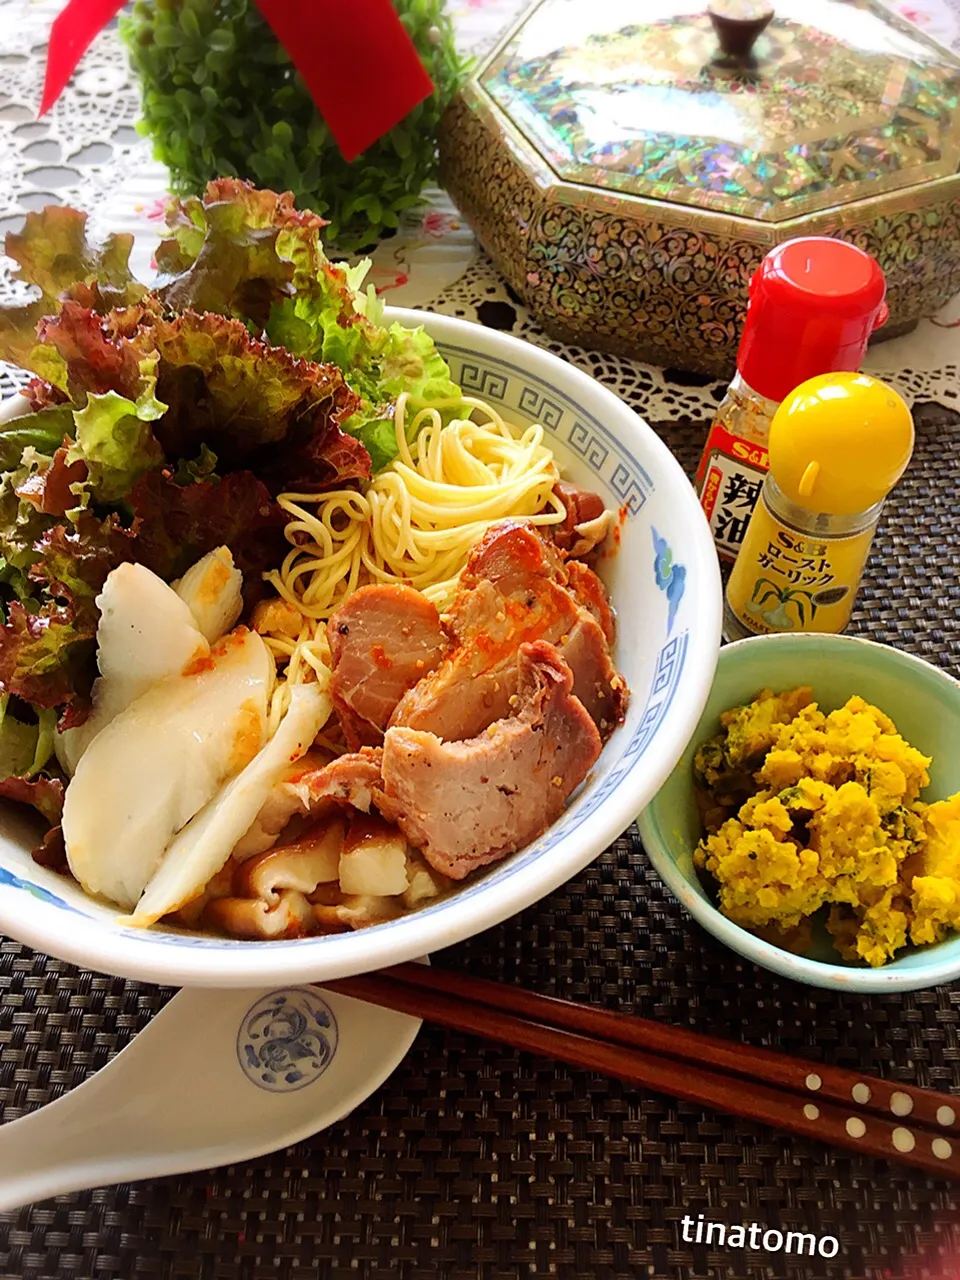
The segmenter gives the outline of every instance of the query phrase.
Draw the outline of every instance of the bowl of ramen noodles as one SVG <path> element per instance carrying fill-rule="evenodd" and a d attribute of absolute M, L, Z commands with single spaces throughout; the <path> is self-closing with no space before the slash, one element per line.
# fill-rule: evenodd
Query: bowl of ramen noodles
<path fill-rule="evenodd" d="M 585 373 L 545 350 L 452 317 L 386 308 L 363 285 L 363 267 L 328 262 L 315 220 L 286 198 L 225 179 L 198 198 L 173 202 L 149 285 L 129 276 L 123 236 L 93 247 L 76 211 L 43 211 L 6 244 L 35 300 L 0 319 L 0 354 L 33 376 L 0 410 L 3 626 L 0 630 L 0 931 L 86 968 L 173 985 L 252 986 L 331 979 L 418 957 L 496 924 L 559 887 L 616 839 L 665 781 L 701 718 L 719 651 L 721 591 L 710 535 L 688 481 L 665 444 L 627 405 Z M 47 273 L 37 244 L 68 239 L 75 249 Z"/>

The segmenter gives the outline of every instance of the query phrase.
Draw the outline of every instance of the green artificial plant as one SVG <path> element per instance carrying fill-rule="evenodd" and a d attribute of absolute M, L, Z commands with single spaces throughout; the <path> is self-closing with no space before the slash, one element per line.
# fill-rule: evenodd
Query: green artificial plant
<path fill-rule="evenodd" d="M 142 87 L 142 131 L 153 139 L 155 157 L 170 167 L 172 190 L 179 195 L 200 194 L 208 181 L 223 176 L 241 177 L 277 191 L 292 190 L 299 203 L 329 220 L 328 240 L 349 251 L 372 243 L 384 230 L 397 227 L 401 212 L 416 204 L 423 188 L 436 174 L 436 131 L 441 116 L 466 76 L 467 64 L 457 55 L 451 22 L 445 13 L 445 0 L 392 0 L 435 85 L 435 92 L 351 164 L 345 161 L 283 46 L 279 43 L 253 0 L 136 0 L 131 13 L 121 19 L 121 30 Z"/>

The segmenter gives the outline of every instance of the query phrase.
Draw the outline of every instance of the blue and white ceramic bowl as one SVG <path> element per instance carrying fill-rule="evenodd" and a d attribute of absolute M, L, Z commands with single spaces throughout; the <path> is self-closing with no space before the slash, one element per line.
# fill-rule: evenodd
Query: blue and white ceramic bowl
<path fill-rule="evenodd" d="M 722 598 L 715 551 L 693 489 L 668 449 L 628 406 L 589 377 L 553 355 L 511 337 L 445 316 L 396 310 L 388 315 L 410 325 L 423 324 L 433 336 L 463 388 L 501 406 L 513 421 L 543 423 L 560 461 L 572 479 L 603 494 L 610 504 L 626 509 L 620 549 L 605 575 L 619 619 L 618 663 L 633 694 L 626 723 L 612 736 L 590 777 L 558 822 L 543 837 L 440 902 L 403 919 L 354 933 L 278 942 L 241 942 L 166 930 L 136 931 L 119 923 L 117 910 L 91 900 L 65 879 L 34 864 L 29 853 L 37 834 L 26 818 L 12 807 L 0 813 L 0 932 L 83 967 L 147 981 L 188 986 L 266 986 L 332 979 L 415 958 L 484 930 L 537 901 L 580 871 L 622 832 L 659 789 L 683 751 L 706 703 L 718 657 Z"/>

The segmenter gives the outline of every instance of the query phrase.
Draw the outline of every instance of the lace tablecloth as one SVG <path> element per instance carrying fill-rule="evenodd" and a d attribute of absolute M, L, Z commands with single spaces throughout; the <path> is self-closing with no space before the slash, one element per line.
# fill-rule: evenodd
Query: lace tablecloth
<path fill-rule="evenodd" d="M 139 99 L 115 28 L 102 33 L 85 56 L 76 77 L 48 116 L 37 122 L 46 34 L 63 0 L 0 0 L 0 235 L 18 225 L 26 212 L 59 201 L 90 211 L 95 229 L 141 231 L 161 217 L 167 172 L 151 160 L 149 144 L 134 131 Z M 407 217 L 397 235 L 382 242 L 374 256 L 373 283 L 395 305 L 420 306 L 472 319 L 549 347 L 604 380 L 651 422 L 706 421 L 722 392 L 722 385 L 691 375 L 677 374 L 618 357 L 561 346 L 548 339 L 505 285 L 444 193 L 431 190 L 421 208 Z M 912 335 L 872 348 L 865 368 L 894 383 L 909 402 L 930 401 L 960 409 L 960 296 L 935 319 L 923 322 Z M 529 0 L 450 0 L 462 48 L 481 54 Z M 895 10 L 947 46 L 960 51 L 960 0 L 896 0 Z M 12 290 L 9 276 L 0 276 L 0 298 Z M 136 261 L 141 273 L 149 272 L 149 261 L 143 253 Z"/>

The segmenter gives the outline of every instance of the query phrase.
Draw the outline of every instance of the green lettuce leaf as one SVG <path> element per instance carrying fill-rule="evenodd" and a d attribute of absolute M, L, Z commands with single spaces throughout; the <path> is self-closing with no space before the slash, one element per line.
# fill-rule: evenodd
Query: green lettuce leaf
<path fill-rule="evenodd" d="M 426 404 L 460 396 L 445 362 L 424 329 L 409 331 L 399 324 L 383 325 L 383 305 L 373 289 L 361 290 L 371 264 L 368 258 L 353 265 L 328 262 L 320 238 L 322 219 L 295 211 L 291 196 L 255 190 L 246 183 L 231 179 L 210 183 L 203 197 L 172 202 L 167 213 L 168 237 L 157 256 L 163 274 L 160 291 L 168 307 L 215 311 L 240 319 L 256 330 L 264 328 L 271 343 L 299 357 L 336 365 L 361 401 L 345 427 L 370 451 L 375 470 L 389 462 L 396 452 L 389 422 L 391 404 L 404 390 Z"/>
<path fill-rule="evenodd" d="M 359 440 L 370 455 L 373 473 L 379 471 L 388 465 L 397 455 L 396 435 L 392 413 L 388 416 L 376 416 L 376 410 L 370 410 L 374 416 L 365 418 L 363 412 L 357 412 L 345 425 L 345 429 Z"/>
<path fill-rule="evenodd" d="M 95 599 L 102 589 L 109 573 L 120 564 L 136 559 L 136 528 L 123 526 L 115 513 L 101 519 L 90 510 L 78 512 L 76 521 L 56 525 L 46 531 L 36 544 L 36 560 L 29 573 L 31 582 L 41 585 L 48 596 L 71 607 L 76 615 L 96 625 L 99 619 Z"/>
<path fill-rule="evenodd" d="M 7 361 L 37 375 L 49 384 L 63 390 L 66 385 L 66 372 L 62 360 L 57 352 L 37 337 L 37 330 L 43 319 L 56 309 L 56 305 L 47 301 L 40 300 L 21 305 L 9 305 L 0 307 L 0 360 Z"/>
<path fill-rule="evenodd" d="M 74 413 L 77 437 L 75 446 L 68 455 L 69 462 L 84 462 L 88 476 L 87 486 L 102 502 L 111 503 L 123 498 L 141 476 L 164 465 L 165 455 L 153 432 L 152 426 L 167 408 L 147 388 L 136 400 L 132 401 L 113 391 L 88 395 L 86 407 Z"/>
<path fill-rule="evenodd" d="M 51 825 L 60 821 L 65 787 L 60 778 L 41 774 L 53 757 L 57 715 L 53 709 L 41 709 L 32 721 L 25 721 L 14 713 L 9 695 L 0 695 L 0 797 L 28 804 L 38 810 Z"/>
<path fill-rule="evenodd" d="M 406 391 L 417 403 L 430 404 L 460 397 L 460 389 L 452 380 L 448 366 L 437 350 L 433 341 L 422 327 L 412 331 L 397 323 L 390 325 L 381 363 L 380 390 L 382 397 L 394 399 Z"/>
<path fill-rule="evenodd" d="M 156 374 L 149 339 L 150 325 L 156 317 L 151 312 L 139 307 L 117 311 L 104 316 L 72 300 L 65 300 L 58 315 L 41 322 L 38 333 L 41 339 L 60 359 L 64 374 L 61 386 L 75 407 L 83 407 L 89 394 L 102 395 L 112 391 L 128 400 L 136 401 L 147 391 L 153 391 Z"/>
<path fill-rule="evenodd" d="M 202 197 L 171 201 L 167 213 L 167 235 L 155 254 L 159 275 L 156 292 L 172 311 L 196 310 L 216 312 L 250 322 L 259 331 L 265 327 L 272 307 L 279 299 L 292 298 L 302 285 L 310 286 L 325 259 L 318 236 L 325 221 L 313 213 L 296 211 L 291 194 L 278 195 L 235 179 L 221 179 L 209 184 Z"/>
<path fill-rule="evenodd" d="M 63 516 L 83 504 L 86 496 L 84 487 L 88 477 L 87 466 L 81 461 L 71 460 L 72 440 L 67 435 L 62 446 L 56 450 L 50 460 L 37 455 L 38 468 L 24 480 L 17 484 L 16 495 L 21 501 L 30 504 L 43 516 Z"/>
<path fill-rule="evenodd" d="M 39 296 L 25 304 L 0 307 L 0 358 L 32 371 L 56 387 L 65 388 L 63 363 L 58 353 L 37 337 L 37 326 L 44 318 L 58 314 L 64 297 L 74 297 L 87 307 L 103 312 L 138 301 L 148 290 L 133 277 L 128 266 L 134 236 L 127 234 L 109 235 L 101 245 L 91 242 L 86 235 L 87 214 L 65 206 L 50 206 L 27 215 L 21 232 L 6 234 L 5 253 L 19 264 L 15 277 L 38 290 Z"/>
<path fill-rule="evenodd" d="M 360 406 L 343 423 L 343 429 L 360 441 L 371 455 L 372 470 L 379 471 L 396 456 L 396 441 L 393 429 L 393 407 L 397 397 L 406 391 L 420 406 L 460 399 L 460 389 L 452 380 L 449 367 L 424 329 L 409 330 L 397 322 L 386 328 L 374 326 L 366 316 L 356 314 L 345 324 L 336 304 L 317 310 L 317 296 L 300 295 L 295 299 L 274 308 L 268 329 L 271 340 L 286 346 L 293 344 L 340 368 L 349 387 L 359 396 Z"/>
<path fill-rule="evenodd" d="M 65 707 L 72 723 L 80 723 L 88 711 L 90 690 L 96 674 L 95 637 L 100 614 L 95 601 L 110 571 L 123 561 L 134 559 L 134 530 L 123 528 L 115 514 L 102 520 L 90 511 L 81 511 L 75 523 L 55 523 L 36 539 L 27 578 L 38 597 L 9 604 L 7 626 L 0 628 L 0 691 L 28 700 L 36 708 Z"/>
<path fill-rule="evenodd" d="M 370 459 L 360 443 L 340 431 L 339 422 L 357 409 L 358 400 L 335 367 L 295 358 L 287 350 L 256 340 L 240 320 L 188 311 L 173 319 L 164 319 L 146 298 L 143 305 L 103 317 L 67 302 L 60 316 L 40 326 L 46 338 L 63 356 L 77 413 L 77 444 L 71 459 L 86 461 L 91 474 L 90 491 L 100 502 L 121 499 L 139 475 L 165 464 L 176 469 L 183 460 L 200 457 L 204 448 L 216 455 L 220 473 L 249 468 L 270 479 L 271 486 L 327 485 L 370 476 Z"/>
<path fill-rule="evenodd" d="M 38 557 L 35 547 L 42 536 L 57 522 L 55 517 L 43 511 L 34 492 L 29 498 L 22 498 L 17 490 L 23 489 L 28 492 L 40 482 L 44 473 L 52 464 L 52 460 L 27 448 L 20 467 L 0 476 L 0 557 L 3 563 L 2 579 L 21 602 L 32 598 L 33 592 L 28 582 L 28 573 Z"/>
<path fill-rule="evenodd" d="M 0 472 L 13 471 L 20 466 L 25 450 L 32 449 L 38 454 L 52 457 L 74 427 L 72 410 L 67 404 L 47 407 L 15 419 L 0 427 Z"/>
<path fill-rule="evenodd" d="M 216 480 L 220 478 L 216 473 L 217 457 L 205 444 L 201 444 L 199 454 L 194 459 L 181 459 L 174 474 L 175 482 L 179 485 L 185 485 L 204 480 Z"/>
<path fill-rule="evenodd" d="M 1 695 L 0 700 L 0 779 L 12 776 L 28 778 L 39 772 L 49 761 L 53 753 L 53 738 L 56 722 L 56 714 L 50 710 L 42 710 L 34 723 L 25 723 L 11 712 L 9 695 Z"/>
<path fill-rule="evenodd" d="M 40 731 L 39 721 L 33 724 L 24 723 L 7 712 L 10 696 L 4 695 L 0 700 L 0 778 L 12 776 L 26 776 L 35 771 L 32 767 L 36 756 Z"/>
<path fill-rule="evenodd" d="M 460 399 L 460 389 L 451 379 L 449 367 L 423 329 L 410 330 L 395 322 L 387 331 L 379 361 L 378 380 L 373 387 L 366 386 L 359 410 L 344 422 L 344 430 L 359 439 L 370 454 L 373 470 L 378 472 L 398 455 L 393 417 L 393 407 L 397 397 L 406 391 L 414 402 L 411 409 Z M 415 413 L 407 411 L 407 434 L 409 442 L 413 442 L 412 425 Z"/>
<path fill-rule="evenodd" d="M 65 460 L 67 464 L 84 464 L 84 470 L 72 476 L 72 482 L 86 490 L 67 506 L 60 506 L 61 513 L 88 500 L 93 492 L 101 502 L 112 503 L 122 498 L 141 474 L 164 465 L 165 457 L 151 427 L 167 408 L 155 395 L 158 355 L 149 349 L 149 328 L 136 327 L 131 338 L 115 337 L 110 320 L 67 300 L 59 317 L 44 321 L 40 328 L 46 342 L 63 358 L 67 386 L 82 409 L 67 404 L 50 406 L 12 422 L 0 434 L 0 466 L 17 467 L 26 447 L 52 456 L 69 434 L 76 441 Z M 48 511 L 55 510 L 38 496 L 37 505 Z"/>
<path fill-rule="evenodd" d="M 265 445 L 279 444 L 302 419 L 318 420 L 335 410 L 338 392 L 348 395 L 337 373 L 292 357 L 288 352 L 253 339 L 242 323 L 225 317 L 188 311 L 172 321 L 160 321 L 149 330 L 148 339 L 159 357 L 157 394 L 169 409 L 155 428 L 169 458 L 195 455 L 201 442 L 216 453 L 225 471 L 244 464 L 250 454 Z"/>
<path fill-rule="evenodd" d="M 132 234 L 110 234 L 100 246 L 91 242 L 86 235 L 87 214 L 70 207 L 50 205 L 38 212 L 29 213 L 20 232 L 6 234 L 5 253 L 19 264 L 15 277 L 37 287 L 45 299 L 55 300 L 75 284 L 98 285 L 105 295 L 113 295 L 108 310 L 124 301 L 130 301 L 146 292 L 146 288 L 134 279 L 129 269 L 129 257 L 135 239 Z"/>
<path fill-rule="evenodd" d="M 14 601 L 9 605 L 6 623 L 0 627 L 0 691 L 17 696 L 37 708 L 54 708 L 72 701 L 82 694 L 87 695 L 92 684 L 95 626 L 86 614 L 78 615 L 71 606 L 49 602 L 37 611 L 29 610 L 23 602 Z"/>

